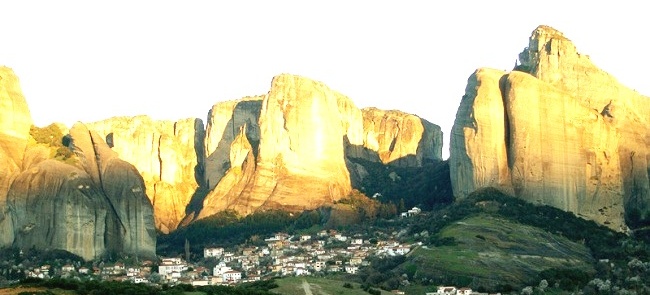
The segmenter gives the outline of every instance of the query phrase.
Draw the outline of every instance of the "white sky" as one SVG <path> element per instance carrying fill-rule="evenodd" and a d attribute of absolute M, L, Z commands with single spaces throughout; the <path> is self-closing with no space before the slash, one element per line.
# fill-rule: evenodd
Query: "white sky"
<path fill-rule="evenodd" d="M 11 67 L 18 75 L 36 125 L 41 126 L 60 121 L 69 126 L 76 121 L 92 122 L 114 116 L 146 114 L 155 119 L 205 118 L 212 105 L 219 101 L 267 93 L 273 76 L 282 73 L 298 74 L 317 80 L 350 97 L 358 107 L 373 106 L 384 109 L 396 109 L 415 114 L 441 126 L 445 134 L 443 156 L 448 157 L 449 134 L 468 78 L 477 67 L 511 70 L 518 54 L 527 44 L 531 32 L 540 24 L 549 25 L 561 31 L 576 44 L 579 52 L 590 55 L 596 65 L 616 76 L 622 83 L 646 95 L 650 93 L 647 75 L 650 64 L 648 33 L 650 22 L 643 1 L 444 1 L 224 1 L 0 1 L 0 65 Z"/>

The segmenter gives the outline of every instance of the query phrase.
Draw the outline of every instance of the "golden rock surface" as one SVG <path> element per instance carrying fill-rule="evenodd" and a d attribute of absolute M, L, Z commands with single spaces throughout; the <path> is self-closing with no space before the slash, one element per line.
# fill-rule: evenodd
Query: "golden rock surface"
<path fill-rule="evenodd" d="M 450 161 L 451 178 L 455 196 L 461 199 L 478 188 L 490 186 L 497 187 L 513 195 L 535 203 L 549 205 L 568 211 L 618 230 L 626 230 L 625 214 L 631 210 L 639 210 L 641 217 L 648 218 L 650 206 L 650 180 L 648 176 L 650 103 L 648 98 L 622 85 L 612 76 L 596 67 L 587 56 L 578 53 L 573 43 L 558 31 L 547 26 L 539 26 L 531 35 L 529 45 L 519 56 L 520 62 L 518 69 L 509 73 L 488 69 L 480 69 L 470 77 L 465 95 L 461 102 L 451 136 Z"/>

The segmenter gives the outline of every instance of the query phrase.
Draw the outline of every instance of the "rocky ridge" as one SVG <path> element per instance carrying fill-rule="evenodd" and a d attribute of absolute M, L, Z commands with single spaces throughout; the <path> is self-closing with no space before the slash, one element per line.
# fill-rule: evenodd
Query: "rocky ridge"
<path fill-rule="evenodd" d="M 442 133 L 439 127 L 416 116 L 396 111 L 383 111 L 375 109 L 358 109 L 348 97 L 330 89 L 323 83 L 299 76 L 284 74 L 273 78 L 269 92 L 264 95 L 217 103 L 209 110 L 204 133 L 196 124 L 193 135 L 182 140 L 176 135 L 180 121 L 166 123 L 153 121 L 145 117 L 126 118 L 118 117 L 87 124 L 101 135 L 111 137 L 114 150 L 125 160 L 137 167 L 145 180 L 148 195 L 154 205 L 157 229 L 165 232 L 173 230 L 178 226 L 226 210 L 234 210 L 243 216 L 259 210 L 279 209 L 293 211 L 300 211 L 331 203 L 347 195 L 360 179 L 369 175 L 363 166 L 351 163 L 349 159 L 362 159 L 397 167 L 420 167 L 425 163 L 441 161 Z M 170 138 L 169 154 L 183 154 L 176 158 L 163 156 L 159 138 Z M 183 177 L 162 177 L 171 170 L 182 171 Z"/>
<path fill-rule="evenodd" d="M 547 26 L 539 26 L 531 35 L 529 45 L 519 56 L 520 64 L 510 73 L 489 69 L 479 69 L 469 78 L 466 93 L 461 102 L 451 136 L 450 159 L 451 178 L 455 197 L 462 198 L 480 187 L 496 187 L 507 193 L 534 203 L 551 205 L 618 230 L 624 230 L 650 217 L 650 179 L 648 175 L 648 124 L 650 120 L 648 98 L 620 84 L 615 78 L 593 65 L 588 56 L 578 53 L 573 43 L 560 32 Z"/>

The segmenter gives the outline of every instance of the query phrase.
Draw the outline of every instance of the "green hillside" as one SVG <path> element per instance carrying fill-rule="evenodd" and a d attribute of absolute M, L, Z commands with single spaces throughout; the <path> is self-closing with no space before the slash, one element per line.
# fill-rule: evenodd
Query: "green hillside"
<path fill-rule="evenodd" d="M 517 223 L 500 217 L 479 213 L 453 223 L 443 228 L 439 235 L 443 239 L 453 240 L 453 245 L 435 247 L 423 246 L 414 251 L 407 264 L 417 265 L 416 277 L 432 279 L 437 282 L 447 282 L 462 286 L 484 287 L 490 289 L 502 285 L 523 286 L 532 282 L 542 270 L 557 268 L 566 268 L 575 269 L 585 273 L 594 273 L 593 259 L 585 245 L 570 241 L 564 237 L 549 233 L 538 228 Z"/>

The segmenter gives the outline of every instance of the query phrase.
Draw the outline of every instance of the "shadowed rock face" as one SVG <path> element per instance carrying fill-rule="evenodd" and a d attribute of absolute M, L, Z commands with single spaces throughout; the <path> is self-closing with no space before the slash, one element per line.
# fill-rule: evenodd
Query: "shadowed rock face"
<path fill-rule="evenodd" d="M 546 26 L 540 26 L 531 34 L 529 46 L 520 55 L 521 66 L 511 73 L 488 69 L 477 70 L 470 78 L 452 130 L 450 166 L 454 195 L 461 199 L 478 188 L 492 186 L 516 196 L 535 203 L 551 205 L 620 230 L 625 230 L 626 218 L 630 226 L 650 217 L 650 197 L 648 171 L 648 125 L 650 118 L 649 99 L 619 84 L 613 77 L 594 66 L 588 57 L 577 52 L 575 46 L 558 31 Z"/>
<path fill-rule="evenodd" d="M 185 216 L 188 205 L 203 182 L 203 166 L 204 161 L 203 152 L 204 132 L 202 120 L 196 119 L 186 119 L 175 122 L 167 121 L 155 121 L 146 116 L 116 117 L 88 124 L 89 128 L 103 138 L 110 139 L 112 149 L 120 158 L 136 167 L 144 180 L 146 188 L 146 193 L 154 207 L 156 227 L 164 233 L 174 230 Z"/>

